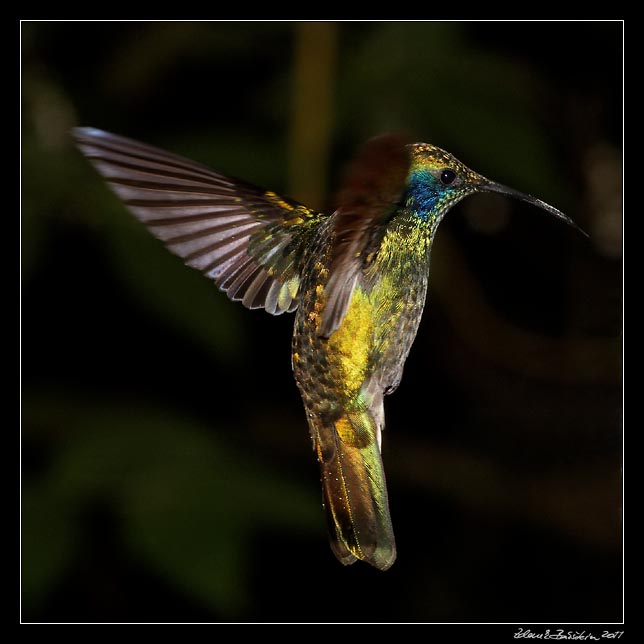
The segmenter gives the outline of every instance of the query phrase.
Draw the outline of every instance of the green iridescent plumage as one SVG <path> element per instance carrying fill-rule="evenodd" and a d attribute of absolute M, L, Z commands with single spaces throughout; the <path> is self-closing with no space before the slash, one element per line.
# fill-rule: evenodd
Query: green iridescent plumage
<path fill-rule="evenodd" d="M 501 192 L 532 203 L 572 225 L 572 221 L 548 204 L 485 179 L 439 148 L 423 143 L 408 145 L 399 136 L 385 135 L 366 143 L 347 172 L 334 214 L 325 216 L 291 200 L 162 150 L 89 127 L 73 131 L 78 145 L 133 214 L 174 253 L 215 281 L 232 299 L 273 314 L 296 311 L 292 348 L 293 371 L 306 409 L 312 441 L 318 457 L 332 549 L 342 564 L 363 560 L 384 571 L 394 563 L 396 552 L 381 454 L 385 396 L 398 387 L 406 359 L 417 332 L 427 292 L 431 245 L 438 225 L 449 209 L 467 195 L 482 191 Z"/>

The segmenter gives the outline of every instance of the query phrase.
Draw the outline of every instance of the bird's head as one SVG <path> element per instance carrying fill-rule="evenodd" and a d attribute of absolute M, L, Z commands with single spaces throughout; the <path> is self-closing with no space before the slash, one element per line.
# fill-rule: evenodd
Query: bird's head
<path fill-rule="evenodd" d="M 572 220 L 557 209 L 541 200 L 498 183 L 492 181 L 470 169 L 452 155 L 434 145 L 422 143 L 408 145 L 410 160 L 407 182 L 407 187 L 404 198 L 406 208 L 417 216 L 433 225 L 438 224 L 449 209 L 468 195 L 481 192 L 494 192 L 513 197 L 536 206 L 576 228 L 579 228 Z"/>

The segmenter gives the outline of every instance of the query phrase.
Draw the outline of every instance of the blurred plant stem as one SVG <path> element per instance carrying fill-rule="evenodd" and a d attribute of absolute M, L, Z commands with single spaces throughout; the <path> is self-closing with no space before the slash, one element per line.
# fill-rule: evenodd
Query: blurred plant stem
<path fill-rule="evenodd" d="M 303 203 L 319 209 L 323 208 L 326 192 L 326 181 L 333 114 L 332 98 L 335 81 L 335 69 L 337 53 L 337 27 L 336 23 L 320 22 L 313 23 L 303 22 L 294 24 L 295 36 L 292 111 L 290 142 L 289 193 Z"/>

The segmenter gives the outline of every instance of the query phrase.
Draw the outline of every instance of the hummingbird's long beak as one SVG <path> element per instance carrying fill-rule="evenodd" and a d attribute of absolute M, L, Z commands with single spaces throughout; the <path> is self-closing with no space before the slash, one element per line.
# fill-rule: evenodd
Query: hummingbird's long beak
<path fill-rule="evenodd" d="M 559 219 L 565 222 L 579 231 L 588 238 L 588 234 L 576 224 L 573 220 L 557 209 L 545 202 L 530 195 L 518 191 L 498 183 L 490 181 L 487 181 L 483 186 L 484 190 L 510 196 L 538 207 L 544 210 Z"/>

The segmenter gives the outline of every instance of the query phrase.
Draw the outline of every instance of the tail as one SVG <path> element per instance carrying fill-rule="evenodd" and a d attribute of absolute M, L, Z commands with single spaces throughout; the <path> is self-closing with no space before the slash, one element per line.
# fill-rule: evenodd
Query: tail
<path fill-rule="evenodd" d="M 389 511 L 385 477 L 380 451 L 380 424 L 368 410 L 353 412 L 346 412 L 329 423 L 317 417 L 310 418 L 312 433 L 320 465 L 324 499 L 332 550 L 338 559 L 346 566 L 360 559 L 382 570 L 386 570 L 394 563 L 396 556 L 395 541 Z"/>

